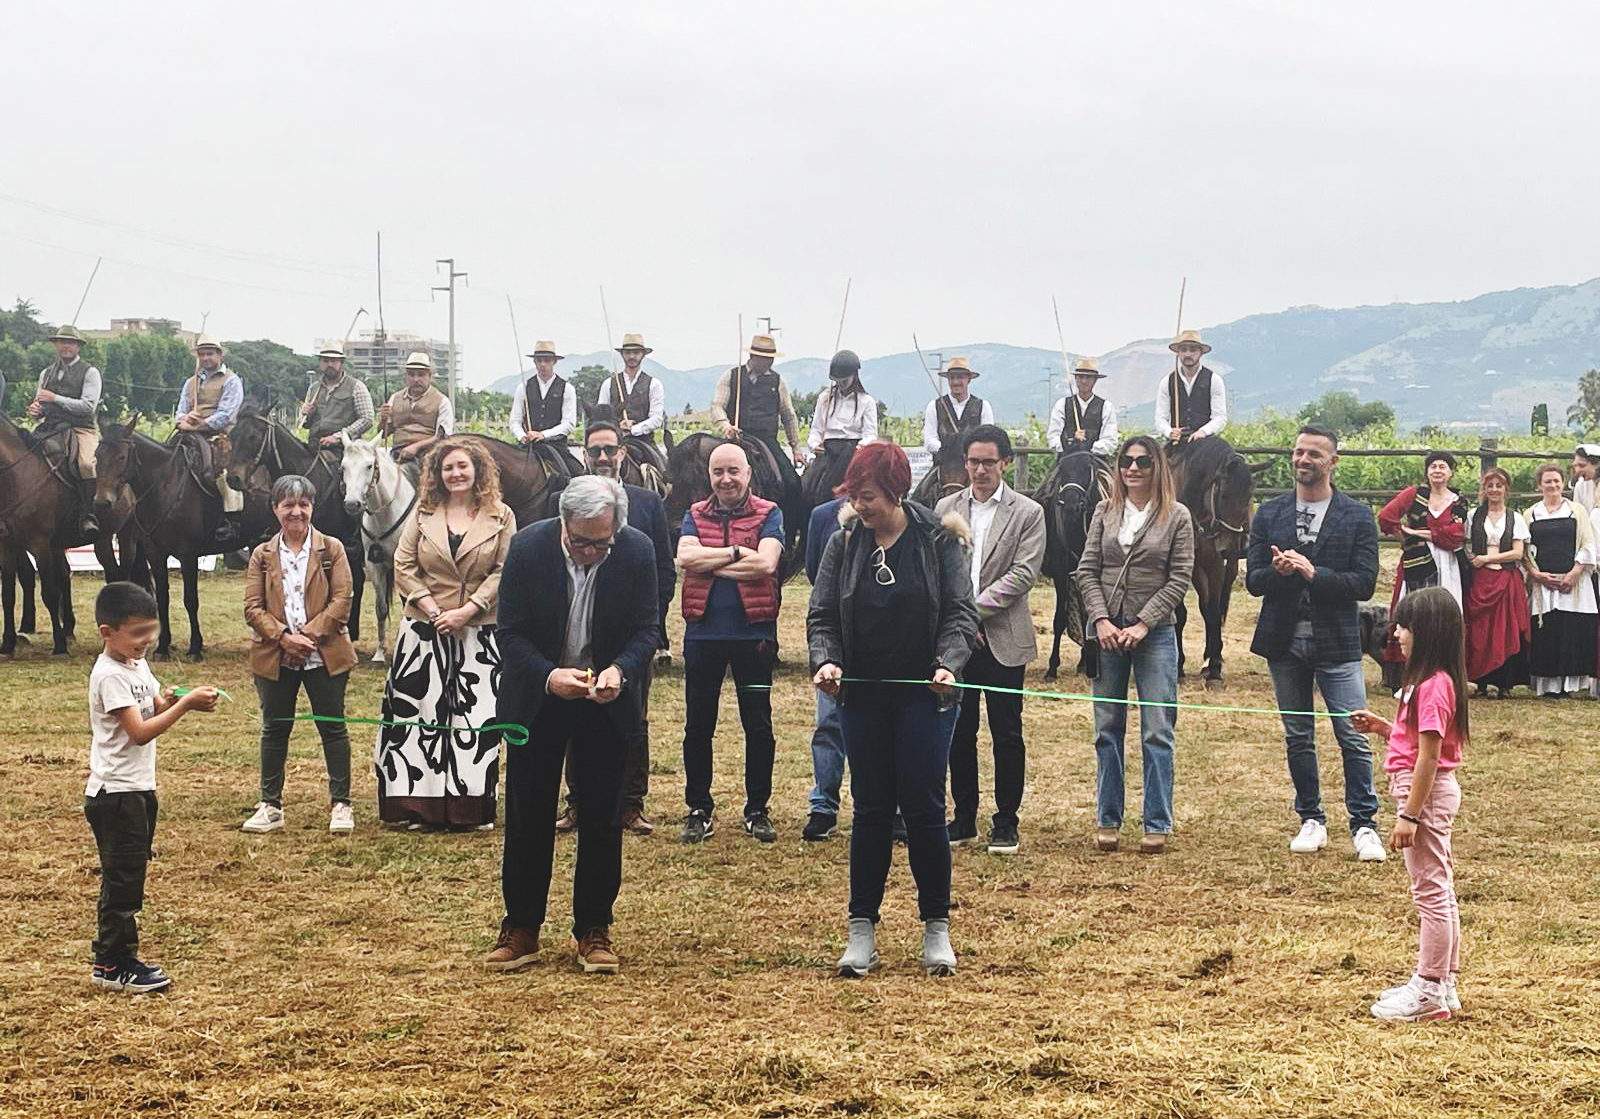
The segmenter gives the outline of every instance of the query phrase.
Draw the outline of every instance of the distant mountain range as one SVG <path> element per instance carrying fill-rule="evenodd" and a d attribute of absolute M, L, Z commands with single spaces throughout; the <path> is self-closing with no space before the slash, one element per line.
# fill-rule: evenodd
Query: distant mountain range
<path fill-rule="evenodd" d="M 1348 390 L 1367 400 L 1388 401 L 1404 429 L 1433 424 L 1490 432 L 1527 432 L 1532 406 L 1546 402 L 1557 426 L 1575 397 L 1578 375 L 1600 363 L 1600 278 L 1574 286 L 1514 289 L 1453 303 L 1403 304 L 1334 309 L 1305 305 L 1201 329 L 1205 341 L 1214 347 L 1205 364 L 1226 376 L 1231 414 L 1242 418 L 1267 407 L 1288 414 L 1329 390 Z M 928 360 L 964 355 L 981 374 L 973 390 L 992 403 L 1001 422 L 1019 424 L 1029 412 L 1044 418 L 1048 402 L 1066 391 L 1059 351 L 996 343 L 931 346 Z M 1173 362 L 1164 338 L 1134 341 L 1100 357 L 1102 391 L 1135 421 L 1149 422 L 1157 383 Z M 933 394 L 915 351 L 863 359 L 864 385 L 896 414 L 916 413 Z M 704 407 L 725 365 L 674 371 L 646 358 L 646 369 L 665 380 L 669 413 Z M 826 380 L 827 358 L 803 358 L 778 364 L 794 392 L 816 388 Z M 564 373 L 592 363 L 610 365 L 613 356 L 605 352 L 567 357 L 557 368 Z M 508 375 L 488 387 L 509 393 L 517 381 Z"/>

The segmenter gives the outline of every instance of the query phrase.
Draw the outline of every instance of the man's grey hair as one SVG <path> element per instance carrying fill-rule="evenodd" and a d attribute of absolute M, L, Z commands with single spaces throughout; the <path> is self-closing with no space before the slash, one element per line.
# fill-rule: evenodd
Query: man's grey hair
<path fill-rule="evenodd" d="M 626 524 L 628 511 L 628 497 L 623 485 L 615 479 L 598 475 L 582 475 L 571 480 L 562 492 L 559 501 L 559 514 L 563 524 L 576 519 L 593 519 L 611 511 L 614 516 L 614 526 L 619 529 Z"/>
<path fill-rule="evenodd" d="M 306 500 L 315 503 L 317 492 L 316 486 L 306 477 L 298 474 L 286 474 L 277 479 L 273 484 L 270 493 L 270 503 L 275 506 L 287 500 Z"/>

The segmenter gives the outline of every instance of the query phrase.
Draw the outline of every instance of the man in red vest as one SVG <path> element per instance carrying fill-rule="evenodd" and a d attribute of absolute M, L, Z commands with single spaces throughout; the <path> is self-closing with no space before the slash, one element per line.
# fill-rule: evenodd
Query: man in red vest
<path fill-rule="evenodd" d="M 780 507 L 751 493 L 751 467 L 743 447 L 730 441 L 713 449 L 708 464 L 712 496 L 691 506 L 683 520 L 676 561 L 683 574 L 681 603 L 686 622 L 684 649 L 686 708 L 683 747 L 687 814 L 681 838 L 686 843 L 701 843 L 713 834 L 712 747 L 724 677 L 731 667 L 745 740 L 745 832 L 763 843 L 777 839 L 768 812 L 775 752 L 770 696 L 780 596 L 778 570 L 784 547 L 784 526 Z"/>

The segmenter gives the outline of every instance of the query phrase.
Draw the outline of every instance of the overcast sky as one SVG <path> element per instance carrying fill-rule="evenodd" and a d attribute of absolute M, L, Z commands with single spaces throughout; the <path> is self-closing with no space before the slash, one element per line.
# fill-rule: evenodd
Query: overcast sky
<path fill-rule="evenodd" d="M 548 337 L 567 353 L 606 344 L 599 290 L 604 284 L 613 335 L 641 330 L 669 367 L 733 361 L 739 326 L 770 314 L 788 356 L 831 354 L 847 278 L 853 281 L 843 343 L 866 356 L 982 340 L 1055 347 L 1050 297 L 1058 296 L 1069 350 L 1095 354 L 1173 329 L 1180 278 L 1189 277 L 1185 325 L 1204 326 L 1286 307 L 1458 299 L 1513 286 L 1575 283 L 1600 274 L 1596 64 L 1600 7 L 1592 3 L 1228 2 L 631 2 L 162 3 L 9 4 L 1 84 L 11 121 L 0 171 L 0 299 L 22 294 L 54 322 L 70 319 L 96 256 L 105 257 L 79 325 L 138 315 L 177 318 L 228 338 L 272 337 L 301 349 L 344 330 L 359 305 L 375 311 L 374 233 L 384 232 L 386 326 L 445 337 L 446 302 L 430 302 L 435 257 L 454 256 L 470 282 L 458 298 L 457 332 L 469 381 L 481 384 L 516 367 L 506 296 L 513 297 L 523 350 Z"/>

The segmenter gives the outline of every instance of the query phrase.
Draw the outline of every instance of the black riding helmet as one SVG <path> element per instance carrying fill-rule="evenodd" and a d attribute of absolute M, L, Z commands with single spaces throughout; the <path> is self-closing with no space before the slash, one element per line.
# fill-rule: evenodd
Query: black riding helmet
<path fill-rule="evenodd" d="M 830 379 L 836 381 L 844 381 L 859 374 L 861 362 L 857 354 L 851 350 L 845 349 L 837 352 L 830 361 L 829 375 Z"/>

